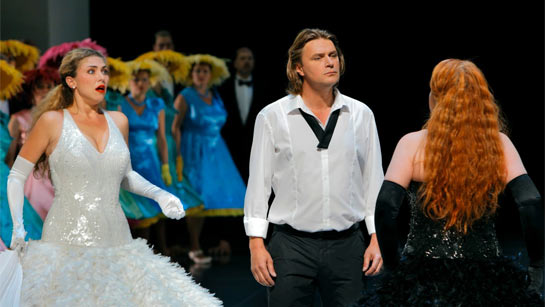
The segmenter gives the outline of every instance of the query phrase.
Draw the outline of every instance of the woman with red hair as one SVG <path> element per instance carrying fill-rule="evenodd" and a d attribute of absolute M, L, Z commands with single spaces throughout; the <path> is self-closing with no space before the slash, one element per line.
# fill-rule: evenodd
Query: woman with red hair
<path fill-rule="evenodd" d="M 540 195 L 527 173 L 516 149 L 507 136 L 501 132 L 503 127 L 498 108 L 484 76 L 473 62 L 447 58 L 433 69 L 429 102 L 431 116 L 422 130 L 405 135 L 398 143 L 387 171 L 377 202 L 375 214 L 377 236 L 382 253 L 386 272 L 378 291 L 381 305 L 424 306 L 507 305 L 512 306 L 541 304 L 538 295 L 543 280 L 543 206 Z M 511 195 L 518 207 L 530 263 L 526 273 L 501 255 L 494 225 L 494 218 L 498 205 L 498 195 L 505 191 Z M 411 208 L 410 231 L 400 259 L 398 247 L 396 219 L 401 205 L 407 194 Z"/>

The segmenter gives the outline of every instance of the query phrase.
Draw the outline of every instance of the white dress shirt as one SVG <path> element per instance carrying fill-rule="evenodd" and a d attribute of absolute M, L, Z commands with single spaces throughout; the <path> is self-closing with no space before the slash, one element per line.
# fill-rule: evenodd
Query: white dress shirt
<path fill-rule="evenodd" d="M 248 81 L 252 81 L 252 77 L 245 79 L 241 78 L 240 76 L 236 75 L 235 82 L 235 93 L 238 106 L 242 123 L 245 124 L 248 116 L 253 96 L 253 86 L 239 85 L 238 80 Z"/>
<path fill-rule="evenodd" d="M 384 177 L 379 140 L 373 113 L 366 105 L 361 102 L 343 95 L 336 90 L 336 96 L 330 112 L 341 109 L 335 129 L 328 149 L 317 149 L 318 140 L 298 109 L 315 116 L 304 103 L 301 96 L 289 95 L 267 106 L 258 114 L 255 125 L 250 162 L 250 175 L 245 199 L 244 220 L 245 231 L 248 236 L 266 237 L 269 222 L 276 224 L 287 224 L 300 231 L 313 232 L 333 230 L 340 231 L 347 229 L 355 223 L 365 220 L 369 234 L 375 233 L 374 218 L 375 203 Z M 268 201 L 272 186 L 275 198 L 269 211 Z"/>

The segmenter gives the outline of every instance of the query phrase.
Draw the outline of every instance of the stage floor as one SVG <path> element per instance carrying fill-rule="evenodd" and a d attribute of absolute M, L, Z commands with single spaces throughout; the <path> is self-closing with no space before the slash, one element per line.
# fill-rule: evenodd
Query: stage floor
<path fill-rule="evenodd" d="M 200 267 L 191 263 L 187 255 L 180 250 L 179 255 L 172 258 L 182 265 L 194 278 L 199 283 L 204 287 L 208 289 L 224 302 L 224 306 L 243 307 L 256 307 L 267 306 L 267 293 L 266 288 L 258 284 L 254 279 L 250 271 L 250 258 L 249 251 L 245 250 L 235 250 L 230 257 L 219 258 L 215 258 L 212 264 L 206 267 Z M 523 243 L 518 236 L 504 236 L 500 242 L 505 255 L 511 257 L 518 259 L 521 264 L 527 265 L 527 255 Z M 318 294 L 315 300 L 315 306 L 321 306 Z M 368 284 L 372 286 L 372 280 Z"/>

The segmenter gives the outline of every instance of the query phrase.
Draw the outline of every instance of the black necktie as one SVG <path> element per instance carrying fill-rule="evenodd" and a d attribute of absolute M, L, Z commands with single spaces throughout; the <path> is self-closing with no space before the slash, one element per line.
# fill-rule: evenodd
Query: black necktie
<path fill-rule="evenodd" d="M 304 112 L 300 107 L 299 109 L 303 117 L 310 127 L 316 136 L 319 142 L 316 148 L 327 149 L 330 143 L 340 112 L 340 108 L 331 113 L 329 120 L 326 126 L 325 131 L 323 130 L 315 117 L 309 114 Z"/>
<path fill-rule="evenodd" d="M 248 86 L 252 86 L 252 80 L 245 81 L 245 80 L 238 79 L 238 85 L 240 86 L 244 85 Z"/>

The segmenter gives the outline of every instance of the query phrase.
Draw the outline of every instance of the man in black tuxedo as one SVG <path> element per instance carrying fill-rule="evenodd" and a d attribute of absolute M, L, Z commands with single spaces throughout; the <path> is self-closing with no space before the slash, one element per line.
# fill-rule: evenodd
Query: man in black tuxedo
<path fill-rule="evenodd" d="M 247 183 L 249 172 L 249 159 L 253 134 L 255 120 L 258 113 L 270 100 L 265 96 L 266 90 L 263 83 L 261 83 L 252 76 L 254 65 L 254 56 L 252 50 L 246 47 L 242 47 L 237 50 L 233 64 L 235 71 L 234 76 L 225 82 L 219 90 L 228 114 L 226 123 L 222 130 L 222 134 L 228 146 L 235 163 L 245 183 Z"/>
<path fill-rule="evenodd" d="M 246 47 L 237 49 L 233 63 L 234 72 L 230 78 L 218 89 L 228 115 L 226 122 L 221 132 L 223 137 L 227 144 L 233 159 L 245 183 L 247 183 L 249 175 L 249 163 L 255 120 L 257 115 L 271 99 L 265 96 L 266 90 L 265 85 L 254 78 L 253 74 L 254 66 L 254 56 L 252 50 Z M 225 217 L 220 219 L 216 219 L 203 230 L 209 239 L 209 243 L 219 240 L 218 244 L 207 251 L 212 255 L 229 255 L 232 249 L 229 242 L 243 244 L 234 248 L 247 250 L 247 242 L 239 239 L 245 236 L 240 217 Z M 231 229 L 226 233 L 224 229 Z"/>

